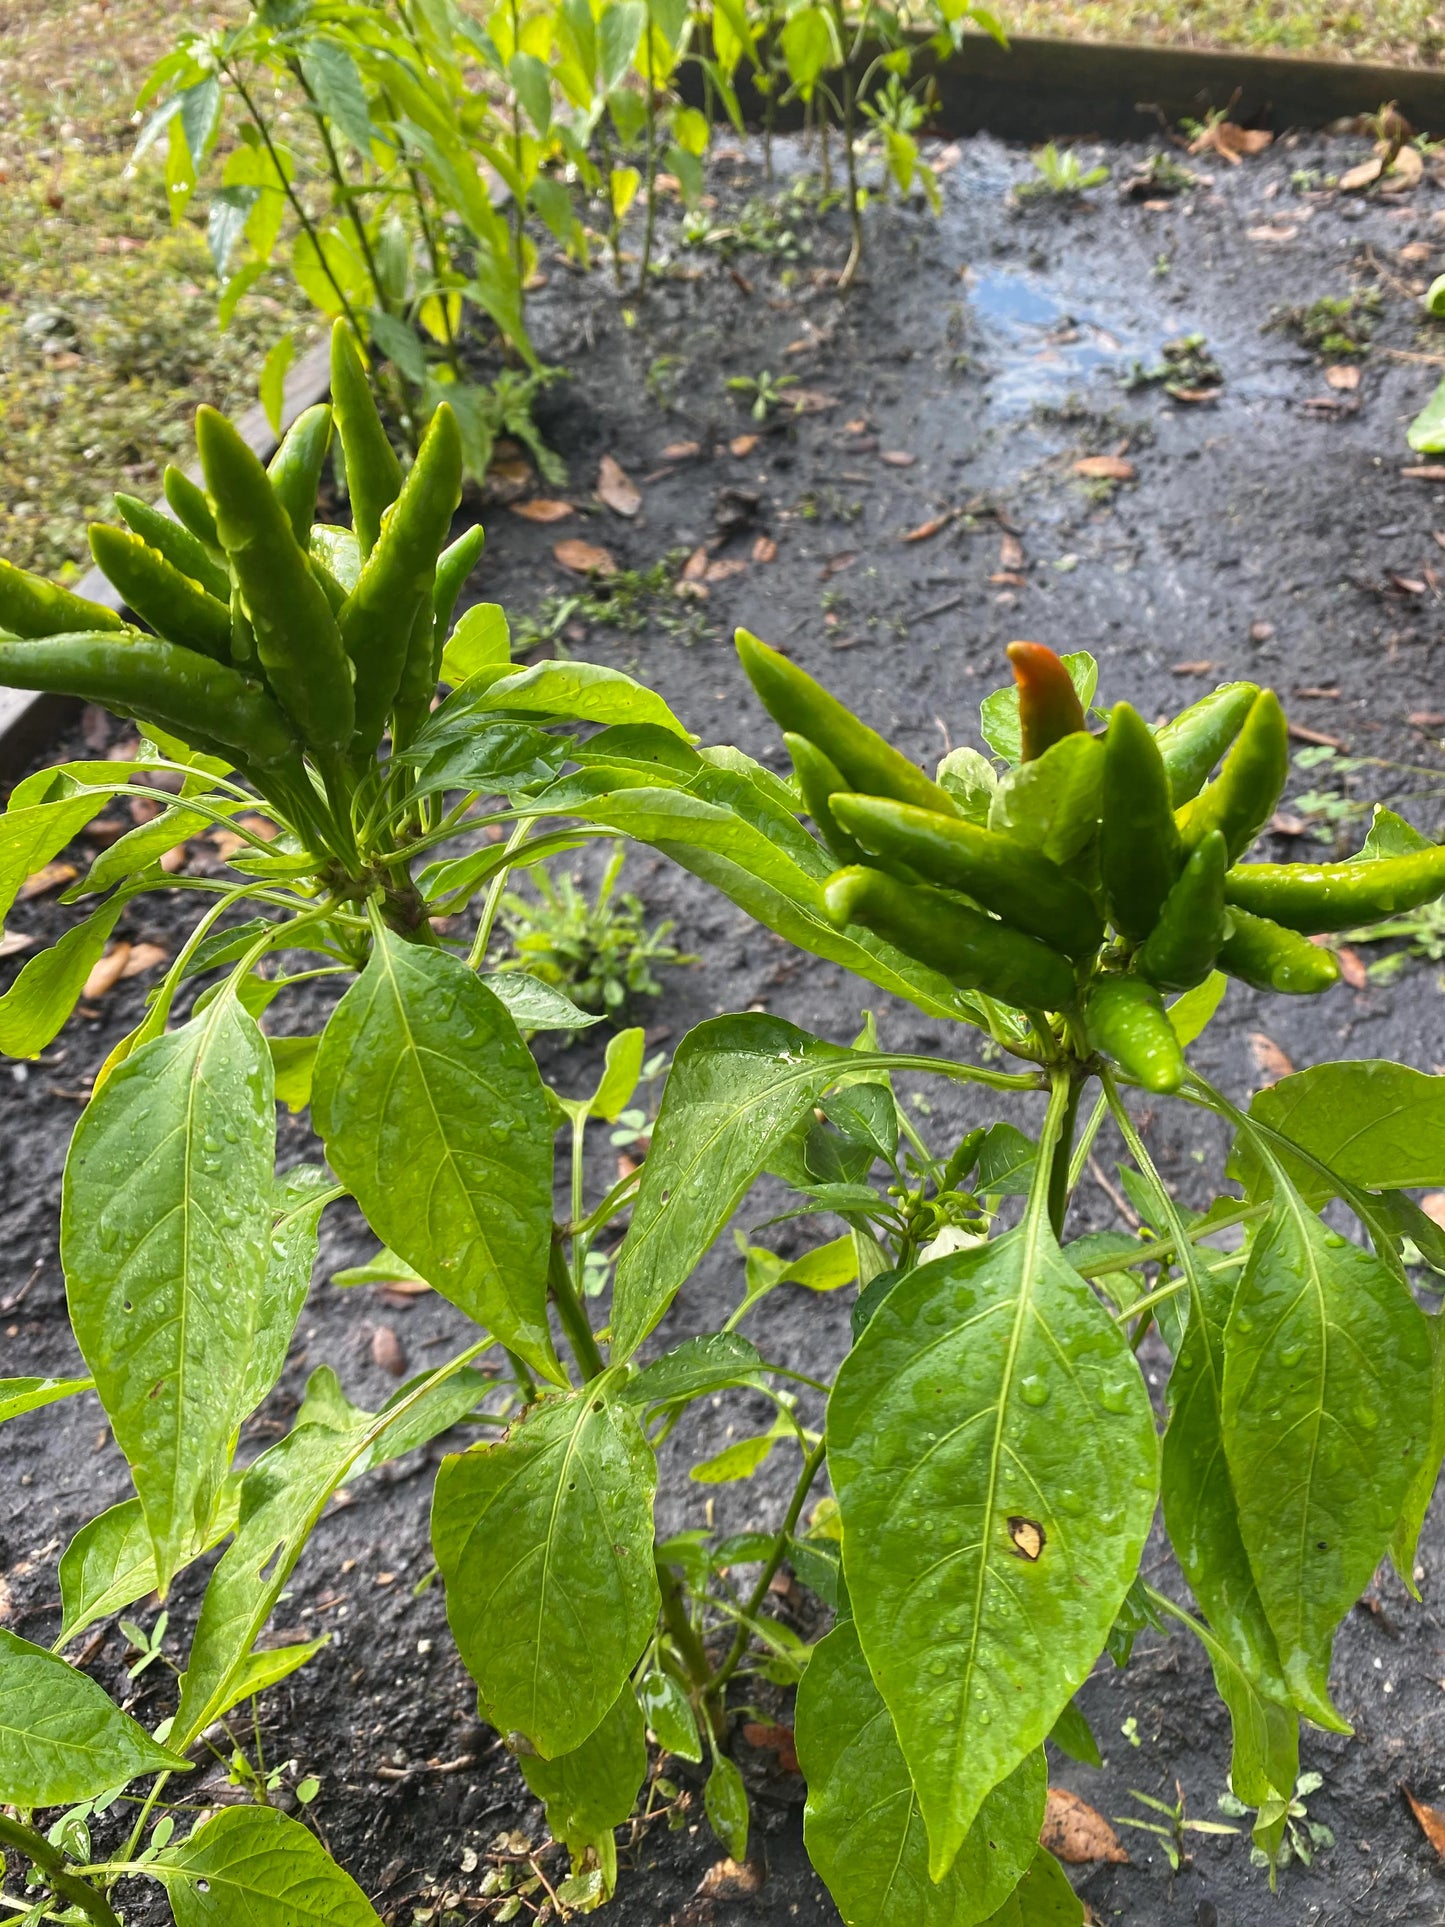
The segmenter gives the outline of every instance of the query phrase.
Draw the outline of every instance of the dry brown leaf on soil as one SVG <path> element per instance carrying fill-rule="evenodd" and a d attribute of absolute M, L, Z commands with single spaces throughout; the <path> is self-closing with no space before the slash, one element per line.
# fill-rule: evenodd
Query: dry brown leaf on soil
<path fill-rule="evenodd" d="M 709 556 L 707 548 L 700 545 L 691 552 L 681 571 L 680 580 L 686 583 L 694 583 L 702 581 L 707 571 Z"/>
<path fill-rule="evenodd" d="M 1193 676 L 1207 674 L 1217 670 L 1221 665 L 1212 659 L 1199 659 L 1180 662 L 1172 665 L 1171 673 L 1177 676 Z"/>
<path fill-rule="evenodd" d="M 1425 464 L 1405 467 L 1400 470 L 1401 478 L 1422 480 L 1432 482 L 1445 482 L 1445 464 Z"/>
<path fill-rule="evenodd" d="M 1346 364 L 1327 367 L 1324 371 L 1324 378 L 1328 386 L 1336 391 L 1353 392 L 1359 389 L 1361 372 L 1358 366 Z"/>
<path fill-rule="evenodd" d="M 1420 1206 L 1425 1215 L 1438 1225 L 1445 1229 L 1445 1192 L 1437 1191 L 1426 1194 L 1420 1201 Z"/>
<path fill-rule="evenodd" d="M 745 558 L 733 557 L 709 562 L 704 573 L 703 581 L 709 584 L 715 584 L 729 579 L 746 571 L 748 564 Z"/>
<path fill-rule="evenodd" d="M 1101 1861 L 1113 1864 L 1128 1864 L 1129 1856 L 1109 1822 L 1091 1806 L 1070 1790 L 1051 1786 L 1048 1790 L 1045 1818 L 1040 1838 L 1044 1848 L 1066 1864 L 1079 1865 Z"/>
<path fill-rule="evenodd" d="M 1210 122 L 1191 142 L 1187 151 L 1194 155 L 1213 150 L 1230 165 L 1237 166 L 1243 157 L 1261 153 L 1272 143 L 1273 134 L 1265 130 L 1247 129 L 1227 120 Z"/>
<path fill-rule="evenodd" d="M 1194 388 L 1170 387 L 1167 391 L 1173 400 L 1189 404 L 1206 404 L 1218 401 L 1221 391 L 1218 387 L 1206 388 Z"/>
<path fill-rule="evenodd" d="M 751 1862 L 739 1863 L 730 1858 L 723 1858 L 707 1869 L 696 1891 L 699 1896 L 756 1894 L 763 1886 L 764 1872 L 761 1866 Z"/>
<path fill-rule="evenodd" d="M 866 418 L 857 418 L 844 424 L 845 432 L 851 435 L 866 434 L 870 428 L 870 424 Z"/>
<path fill-rule="evenodd" d="M 1410 726 L 1418 728 L 1434 728 L 1445 725 L 1445 712 L 1424 710 L 1408 712 L 1407 722 Z"/>
<path fill-rule="evenodd" d="M 138 943 L 130 946 L 129 954 L 120 972 L 120 978 L 129 979 L 168 962 L 170 953 L 163 945 L 152 943 Z"/>
<path fill-rule="evenodd" d="M 1083 477 L 1124 482 L 1135 479 L 1136 471 L 1132 463 L 1119 456 L 1106 454 L 1081 458 L 1074 463 L 1074 472 Z"/>
<path fill-rule="evenodd" d="M 661 459 L 668 461 L 681 461 L 693 459 L 701 453 L 701 444 L 695 441 L 682 441 L 668 444 L 661 450 Z"/>
<path fill-rule="evenodd" d="M 1348 945 L 1340 945 L 1335 952 L 1343 981 L 1351 988 L 1357 990 L 1366 990 L 1369 981 L 1366 966 L 1356 951 Z"/>
<path fill-rule="evenodd" d="M 1246 229 L 1246 237 L 1255 242 L 1280 244 L 1292 241 L 1298 235 L 1298 229 L 1293 226 L 1279 226 L 1263 225 Z"/>
<path fill-rule="evenodd" d="M 886 450 L 881 453 L 880 460 L 890 466 L 902 469 L 912 467 L 917 461 L 917 456 L 907 451 L 897 450 Z"/>
<path fill-rule="evenodd" d="M 1409 192 L 1421 182 L 1424 172 L 1423 159 L 1418 149 L 1412 146 L 1402 146 L 1397 153 L 1382 182 L 1382 191 L 1386 193 L 1400 193 Z"/>
<path fill-rule="evenodd" d="M 759 438 L 756 434 L 749 433 L 739 435 L 731 439 L 729 443 L 729 451 L 735 458 L 743 458 L 750 454 L 757 446 Z"/>
<path fill-rule="evenodd" d="M 495 459 L 487 471 L 485 482 L 486 495 L 492 501 L 510 503 L 526 493 L 535 482 L 531 466 L 523 457 Z"/>
<path fill-rule="evenodd" d="M 642 505 L 642 493 L 611 454 L 604 454 L 601 459 L 595 493 L 605 506 L 620 516 L 629 519 L 637 515 Z"/>
<path fill-rule="evenodd" d="M 542 524 L 554 523 L 571 516 L 574 512 L 573 504 L 563 500 L 548 498 L 533 498 L 525 501 L 515 502 L 510 505 L 512 513 L 532 522 Z"/>
<path fill-rule="evenodd" d="M 105 996 L 121 978 L 125 971 L 132 947 L 129 942 L 122 940 L 110 944 L 90 972 L 80 993 L 82 1000 L 93 1001 Z"/>
<path fill-rule="evenodd" d="M 1346 753 L 1347 745 L 1342 739 L 1329 733 L 1314 730 L 1304 725 L 1292 722 L 1288 726 L 1288 733 L 1291 739 L 1312 745 L 1329 748 L 1341 753 Z"/>
<path fill-rule="evenodd" d="M 826 559 L 819 572 L 821 580 L 826 581 L 850 568 L 858 560 L 858 550 L 842 551 Z"/>
<path fill-rule="evenodd" d="M 1017 572 L 1025 566 L 1025 557 L 1022 543 L 1016 535 L 1006 532 L 1001 536 L 999 556 L 999 565 L 1001 570 L 1009 572 Z"/>
<path fill-rule="evenodd" d="M 374 1328 L 371 1341 L 371 1354 L 374 1364 L 394 1377 L 403 1377 L 407 1368 L 407 1361 L 402 1345 L 393 1327 L 383 1323 Z"/>
<path fill-rule="evenodd" d="M 1427 1841 L 1441 1858 L 1445 1860 L 1445 1809 L 1428 1805 L 1418 1800 L 1408 1788 L 1404 1789 L 1408 1803 Z"/>
<path fill-rule="evenodd" d="M 62 861 L 56 861 L 47 864 L 23 882 L 17 893 L 17 901 L 24 902 L 32 900 L 59 888 L 73 880 L 77 874 L 76 866 Z"/>
<path fill-rule="evenodd" d="M 899 539 L 905 543 L 914 543 L 932 538 L 948 526 L 953 519 L 953 513 L 949 512 L 930 519 L 903 534 Z"/>
<path fill-rule="evenodd" d="M 0 960 L 19 954 L 38 943 L 37 937 L 17 932 L 0 932 Z"/>
<path fill-rule="evenodd" d="M 776 1723 L 748 1722 L 742 1728 L 743 1737 L 751 1747 L 776 1751 L 779 1765 L 784 1772 L 797 1772 L 799 1768 L 793 1729 Z"/>
<path fill-rule="evenodd" d="M 580 575 L 610 576 L 617 573 L 617 563 L 607 548 L 588 543 L 578 538 L 565 538 L 553 546 L 554 559 L 561 567 Z"/>
<path fill-rule="evenodd" d="M 792 389 L 786 399 L 793 414 L 815 414 L 828 411 L 838 405 L 837 398 L 813 389 L 798 387 Z"/>
<path fill-rule="evenodd" d="M 1268 1085 L 1293 1074 L 1294 1066 L 1284 1051 L 1263 1032 L 1249 1032 L 1248 1041 L 1257 1069 Z"/>
<path fill-rule="evenodd" d="M 752 546 L 751 558 L 754 563 L 767 564 L 775 560 L 777 553 L 777 544 L 774 539 L 765 535 L 759 535 Z"/>

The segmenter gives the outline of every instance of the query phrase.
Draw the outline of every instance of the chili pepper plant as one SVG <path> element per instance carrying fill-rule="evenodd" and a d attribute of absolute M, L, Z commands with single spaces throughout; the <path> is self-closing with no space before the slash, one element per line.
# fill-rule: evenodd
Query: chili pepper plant
<path fill-rule="evenodd" d="M 1286 720 L 1272 692 L 1230 684 L 1156 728 L 1125 704 L 1097 711 L 1091 658 L 1013 644 L 1014 681 L 982 704 L 982 750 L 955 749 L 931 778 L 780 653 L 741 633 L 744 667 L 793 756 L 792 781 L 731 748 L 703 748 L 659 697 L 618 672 L 569 661 L 514 667 L 500 609 L 449 616 L 479 536 L 446 547 L 462 456 L 445 407 L 403 481 L 341 327 L 331 407 L 302 418 L 267 473 L 220 416 L 198 418 L 203 488 L 170 478 L 183 533 L 144 521 L 95 539 L 146 633 L 18 571 L 0 573 L 0 680 L 101 700 L 147 730 L 131 764 L 72 763 L 25 780 L 0 823 L 7 892 L 145 775 L 180 784 L 170 808 L 103 852 L 72 892 L 96 906 L 0 998 L 0 1043 L 31 1056 L 54 1037 L 124 905 L 148 890 L 201 889 L 210 900 L 138 1029 L 110 1054 L 77 1126 L 65 1175 L 61 1254 L 85 1379 L 0 1384 L 0 1417 L 95 1386 L 136 1490 L 82 1529 L 59 1561 L 62 1625 L 49 1649 L 0 1630 L 0 1842 L 27 1868 L 23 1919 L 117 1920 L 118 1882 L 159 1880 L 178 1922 L 373 1921 L 370 1904 L 301 1822 L 260 1804 L 177 1828 L 184 1774 L 233 1709 L 311 1658 L 319 1642 L 257 1646 L 314 1523 L 336 1487 L 469 1416 L 488 1436 L 441 1464 L 431 1522 L 450 1623 L 479 1699 L 573 1858 L 555 1905 L 580 1912 L 606 1900 L 652 1747 L 700 1767 L 706 1816 L 734 1859 L 747 1856 L 750 1817 L 729 1721 L 760 1678 L 796 1686 L 808 1850 L 849 1923 L 1077 1923 L 1083 1909 L 1040 1840 L 1048 1739 L 1086 1756 L 1094 1745 L 1074 1696 L 1104 1651 L 1123 1664 L 1141 1627 L 1175 1622 L 1201 1641 L 1234 1724 L 1232 1792 L 1276 1851 L 1296 1788 L 1300 1721 L 1348 1733 L 1328 1683 L 1333 1631 L 1387 1554 L 1405 1579 L 1445 1446 L 1440 1327 L 1413 1294 L 1411 1266 L 1445 1267 L 1445 1239 L 1408 1193 L 1445 1182 L 1445 1081 L 1393 1063 L 1321 1064 L 1236 1106 L 1187 1063 L 1231 976 L 1281 994 L 1323 994 L 1338 974 L 1326 936 L 1445 894 L 1445 852 L 1384 809 L 1351 863 L 1277 866 L 1245 860 L 1286 776 Z M 620 1032 L 590 1097 L 550 1093 L 524 1037 L 585 1020 L 553 986 L 486 968 L 494 917 L 511 867 L 618 834 L 657 847 L 788 940 L 958 1028 L 954 1055 L 889 1051 L 870 1024 L 848 1045 L 756 1011 L 703 1022 L 678 1047 L 641 1171 L 591 1197 L 582 1156 L 589 1121 L 622 1113 L 642 1071 L 642 1034 Z M 347 1194 L 397 1258 L 477 1322 L 476 1340 L 370 1413 L 319 1370 L 288 1434 L 245 1464 L 238 1431 L 278 1378 L 309 1283 L 321 1212 Z M 697 1399 L 765 1393 L 777 1422 L 696 1469 L 714 1483 L 796 1449 L 797 1484 L 772 1534 L 655 1536 L 657 1450 Z M 170 1718 L 147 1732 L 61 1656 L 79 1635 L 217 1549 Z M 792 1186 L 798 1217 L 842 1227 L 790 1262 L 750 1245 L 743 1297 L 720 1329 L 666 1348 L 657 1328 L 764 1171 Z M 769 1291 L 856 1285 L 851 1348 L 830 1384 L 770 1364 L 746 1328 Z M 1206 1210 L 1178 1201 L 1148 1153 L 1144 1112 L 1168 1098 L 1223 1121 L 1232 1146 Z M 1102 1128 L 1122 1138 L 1140 1231 L 1069 1236 L 1073 1187 Z M 319 1037 L 267 1039 L 258 1020 L 293 985 L 322 973 L 345 988 Z M 246 837 L 226 880 L 166 874 L 162 851 L 217 820 Z M 930 1144 L 897 1083 L 942 1078 L 973 1100 L 960 1140 Z M 314 475 L 335 431 L 352 481 L 353 530 L 313 525 Z M 766 1606 L 786 1563 L 836 1614 L 815 1646 Z M 316 1161 L 275 1172 L 276 1097 L 312 1108 Z M 1140 1578 L 1140 1555 L 1159 1505 L 1191 1602 Z M 629 1214 L 603 1326 L 585 1290 L 595 1239 Z M 1136 1353 L 1152 1329 L 1174 1354 L 1167 1416 L 1154 1412 Z"/>

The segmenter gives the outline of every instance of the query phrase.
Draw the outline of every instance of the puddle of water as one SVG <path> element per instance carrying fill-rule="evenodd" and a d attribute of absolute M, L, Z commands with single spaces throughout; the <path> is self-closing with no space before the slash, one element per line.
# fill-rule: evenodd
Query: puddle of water
<path fill-rule="evenodd" d="M 1115 384 L 1127 374 L 1135 360 L 1153 360 L 1148 342 L 1113 323 L 1109 327 L 1077 303 L 1065 299 L 1026 273 L 979 272 L 970 279 L 968 298 L 986 341 L 984 365 L 989 379 L 991 404 L 1005 414 L 1026 414 L 1036 403 L 1054 401 L 1094 379 L 1106 377 Z"/>

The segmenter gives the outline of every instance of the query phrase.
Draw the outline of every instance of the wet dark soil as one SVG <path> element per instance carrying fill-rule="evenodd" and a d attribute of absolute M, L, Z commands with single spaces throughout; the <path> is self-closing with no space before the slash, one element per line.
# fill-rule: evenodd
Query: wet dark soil
<path fill-rule="evenodd" d="M 1003 643 L 1019 635 L 1096 653 L 1104 692 L 1160 714 L 1230 676 L 1273 681 L 1303 728 L 1377 764 L 1300 769 L 1268 848 L 1281 855 L 1360 835 L 1359 799 L 1390 796 L 1425 830 L 1439 830 L 1442 758 L 1441 601 L 1432 561 L 1445 543 L 1445 507 L 1431 482 L 1405 477 L 1404 423 L 1428 394 L 1445 341 L 1420 320 L 1416 296 L 1445 242 L 1445 190 L 1429 179 L 1404 202 L 1341 199 L 1317 185 L 1359 157 L 1359 142 L 1289 141 L 1162 204 L 1009 202 L 1028 156 L 979 139 L 952 156 L 941 214 L 875 207 L 862 276 L 844 300 L 830 283 L 846 247 L 840 215 L 789 207 L 790 243 L 681 249 L 644 305 L 554 263 L 536 308 L 539 345 L 574 376 L 546 398 L 545 431 L 569 465 L 572 519 L 546 527 L 489 507 L 487 556 L 470 593 L 506 604 L 517 632 L 637 672 L 704 735 L 783 763 L 727 643 L 737 621 L 782 644 L 924 763 L 976 735 L 977 700 L 1000 681 Z M 331 1645 L 262 1706 L 266 1755 L 321 1778 L 314 1823 L 391 1921 L 487 1914 L 479 1888 L 498 1835 L 543 1839 L 542 1818 L 496 1738 L 478 1724 L 429 1571 L 426 1516 L 435 1445 L 360 1483 L 328 1511 L 275 1618 L 283 1636 L 330 1631 Z M 1340 1632 L 1334 1685 L 1355 1737 L 1305 1736 L 1303 1765 L 1324 1778 L 1305 1804 L 1335 1841 L 1285 1868 L 1273 1899 L 1243 1837 L 1184 1836 L 1193 1861 L 1174 1874 L 1157 1837 L 1125 1830 L 1131 1864 L 1074 1873 L 1097 1920 L 1159 1924 L 1445 1923 L 1445 1878 L 1402 1797 L 1445 1798 L 1445 1518 L 1437 1505 L 1420 1553 L 1421 1604 L 1386 1574 Z M 137 1017 L 147 979 L 135 979 L 77 1018 L 38 1063 L 0 1071 L 0 1371 L 73 1369 L 56 1248 L 56 1198 L 66 1142 L 96 1063 Z M 637 1014 L 663 1045 L 715 1011 L 761 1007 L 843 1040 L 870 1006 L 891 1046 L 936 1049 L 941 1027 L 779 943 L 687 877 L 643 853 L 630 859 L 629 883 L 701 958 Z M 1055 1776 L 1107 1815 L 1149 1818 L 1130 1788 L 1218 1820 L 1230 1742 L 1202 1654 L 1183 1635 L 1142 1639 L 1125 1674 L 1104 1662 L 1081 1696 L 1107 1761 L 1101 1772 L 1057 1760 Z M 78 1525 L 125 1492 L 124 1471 L 92 1397 L 8 1425 L 0 1452 L 0 1619 L 34 1639 L 54 1636 L 55 1558 Z M 721 1852 L 694 1803 L 680 1832 L 653 1826 L 625 1845 L 619 1923 L 837 1921 L 800 1847 L 800 1781 L 740 1742 L 755 1800 L 755 1890 L 696 1891 Z M 1257 1084 L 1271 1042 L 1298 1068 L 1340 1054 L 1445 1067 L 1445 1006 L 1433 967 L 1412 964 L 1393 981 L 1267 1005 L 1237 984 L 1196 1051 L 1201 1068 L 1238 1098 Z M 331 1209 L 313 1291 L 281 1389 L 245 1433 L 250 1451 L 284 1430 L 310 1367 L 331 1362 L 354 1398 L 380 1404 L 395 1382 L 374 1360 L 374 1336 L 389 1326 L 411 1371 L 448 1355 L 463 1322 L 438 1300 L 332 1287 L 330 1274 L 375 1248 L 353 1210 Z M 1374 343 L 1355 389 L 1327 383 L 1324 362 L 1270 318 L 1357 287 L 1379 290 Z M 755 1315 L 758 1342 L 778 1362 L 826 1377 L 848 1344 L 848 1298 L 779 1291 Z M 710 1521 L 685 1465 L 770 1416 L 737 1396 L 704 1404 L 668 1445 L 659 1513 L 664 1530 Z M 639 627 L 613 627 L 551 553 L 567 535 L 605 545 L 625 571 L 672 558 L 663 592 L 625 599 Z M 1192 1204 L 1208 1201 L 1222 1146 L 1195 1114 L 1163 1105 L 1140 1119 L 1164 1171 Z M 668 1316 L 659 1343 L 717 1324 L 740 1292 L 740 1264 L 725 1238 Z M 1129 374 L 1158 367 L 1164 341 L 1200 333 L 1224 378 L 1216 400 L 1178 400 Z M 780 1452 L 748 1483 L 711 1489 L 720 1530 L 775 1522 L 794 1474 Z M 115 1626 L 87 1648 L 86 1666 L 151 1722 L 169 1708 L 169 1676 L 156 1667 L 129 1685 Z M 727 380 L 766 372 L 812 398 L 756 424 Z M 716 228 L 767 190 L 754 155 L 718 165 Z M 604 453 L 642 485 L 642 512 L 623 520 L 591 500 Z M 596 1076 L 596 1034 L 567 1051 L 542 1039 L 543 1068 L 568 1092 Z M 147 899 L 120 934 L 176 947 L 180 909 Z M 946 1090 L 920 1125 L 940 1141 L 986 1115 Z M 1070 1230 L 1115 1223 L 1113 1197 L 1086 1178 Z M 45 899 L 19 908 L 10 927 L 52 938 L 69 915 Z M 298 992 L 275 1027 L 316 1029 L 323 1000 Z M 671 592 L 683 558 L 698 553 L 705 598 Z M 1133 478 L 1113 484 L 1076 466 L 1099 455 L 1127 461 Z M 307 1123 L 282 1116 L 283 1160 L 307 1154 Z M 1157 1542 L 1145 1564 L 1166 1589 L 1181 1583 Z M 177 1586 L 176 1627 L 193 1614 L 200 1574 Z M 1100 150 L 1120 177 L 1145 158 L 1142 148 Z M 200 1768 L 203 1799 L 224 1798 L 224 1773 Z M 756 1224 L 778 1203 L 764 1186 L 744 1216 Z M 1159 1394 L 1168 1357 L 1145 1352 Z"/>

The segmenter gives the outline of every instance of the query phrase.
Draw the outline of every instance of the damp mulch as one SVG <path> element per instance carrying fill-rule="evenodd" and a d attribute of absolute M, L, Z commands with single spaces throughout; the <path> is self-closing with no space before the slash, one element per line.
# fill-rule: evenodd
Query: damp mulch
<path fill-rule="evenodd" d="M 858 283 L 840 297 L 845 220 L 796 188 L 811 159 L 781 143 L 771 184 L 754 148 L 721 157 L 692 247 L 665 221 L 665 270 L 643 303 L 552 260 L 534 304 L 542 354 L 572 372 L 544 397 L 543 429 L 568 466 L 565 487 L 504 469 L 501 495 L 568 501 L 566 520 L 536 523 L 495 498 L 472 595 L 507 606 L 521 653 L 570 652 L 627 669 L 658 687 L 698 732 L 783 764 L 729 646 L 737 622 L 781 645 L 924 763 L 977 736 L 977 701 L 1002 679 L 1004 643 L 1022 636 L 1097 655 L 1104 694 L 1164 714 L 1228 677 L 1277 685 L 1310 753 L 1264 845 L 1271 856 L 1353 847 L 1366 799 L 1387 797 L 1430 832 L 1445 818 L 1440 570 L 1445 572 L 1445 487 L 1410 475 L 1403 428 L 1439 375 L 1445 334 L 1421 318 L 1418 297 L 1445 242 L 1445 189 L 1430 176 L 1403 198 L 1342 196 L 1323 185 L 1368 150 L 1311 136 L 1231 168 L 1216 154 L 1185 162 L 1201 179 L 1119 190 L 1165 143 L 1086 151 L 1114 176 L 1082 203 L 1012 197 L 1033 174 L 1026 154 L 982 138 L 945 150 L 943 214 L 875 204 Z M 308 1817 L 391 1922 L 485 1917 L 488 1856 L 541 1844 L 545 1825 L 501 1742 L 479 1723 L 430 1572 L 426 1513 L 437 1444 L 359 1483 L 328 1510 L 276 1615 L 275 1639 L 330 1633 L 324 1653 L 260 1704 L 265 1757 L 322 1781 Z M 1305 1847 L 1271 1894 L 1243 1836 L 1186 1835 L 1191 1860 L 1174 1873 L 1156 1835 L 1121 1828 L 1129 1863 L 1072 1870 L 1097 1920 L 1201 1927 L 1445 1921 L 1445 1877 L 1404 1801 L 1445 1796 L 1445 1519 L 1437 1505 L 1420 1553 L 1420 1603 L 1384 1571 L 1340 1632 L 1333 1685 L 1354 1737 L 1306 1734 Z M 66 1143 L 97 1063 L 137 1017 L 149 978 L 138 975 L 82 1011 L 40 1061 L 0 1072 L 0 1325 L 6 1374 L 75 1369 L 57 1257 L 57 1197 Z M 716 1011 L 762 1008 L 844 1041 L 868 1006 L 890 1046 L 937 1051 L 942 1027 L 776 940 L 659 857 L 637 852 L 625 878 L 699 959 L 633 1013 L 661 1049 Z M 778 1749 L 737 1742 L 755 1804 L 750 1868 L 728 1878 L 689 1767 L 669 1767 L 691 1802 L 677 1830 L 657 1822 L 622 1840 L 621 1925 L 838 1920 L 801 1850 L 802 1784 Z M 1182 1634 L 1142 1638 L 1125 1673 L 1103 1661 L 1080 1695 L 1106 1760 L 1099 1771 L 1057 1758 L 1054 1777 L 1108 1817 L 1152 1818 L 1134 1790 L 1220 1820 L 1230 1740 L 1202 1652 Z M 1201 1068 L 1239 1100 L 1277 1069 L 1346 1055 L 1445 1068 L 1445 997 L 1428 962 L 1312 1000 L 1266 1002 L 1237 985 L 1196 1051 Z M 126 1474 L 93 1396 L 11 1423 L 0 1440 L 0 1618 L 36 1640 L 57 1628 L 54 1560 L 78 1525 L 126 1493 Z M 327 1362 L 359 1402 L 382 1403 L 396 1377 L 440 1361 L 462 1340 L 462 1320 L 438 1299 L 328 1282 L 375 1247 L 352 1209 L 328 1212 L 315 1284 L 281 1386 L 242 1438 L 251 1454 L 286 1429 L 310 1369 Z M 741 1530 L 777 1521 L 795 1472 L 781 1450 L 748 1482 L 710 1489 L 688 1483 L 687 1463 L 767 1424 L 771 1409 L 739 1393 L 697 1407 L 666 1448 L 659 1524 Z M 848 1298 L 780 1290 L 754 1314 L 758 1343 L 778 1363 L 826 1377 L 848 1345 Z M 1189 1204 L 1206 1203 L 1223 1148 L 1207 1120 L 1161 1103 L 1139 1119 L 1161 1168 Z M 740 1260 L 725 1236 L 666 1319 L 658 1345 L 718 1324 L 741 1291 Z M 152 1724 L 172 1705 L 166 1668 L 126 1679 L 126 1636 L 110 1623 L 85 1646 L 85 1667 Z M 1370 352 L 1310 348 L 1284 317 L 1359 294 L 1340 330 Z M 1118 1223 L 1108 1140 L 1074 1207 L 1073 1232 Z M 595 1077 L 602 1045 L 595 1032 L 568 1050 L 539 1039 L 544 1070 L 570 1092 Z M 986 1115 L 952 1089 L 928 1090 L 920 1126 L 941 1141 Z M 146 899 L 117 934 L 176 949 L 181 907 Z M 553 545 L 568 538 L 608 550 L 619 575 L 589 582 L 558 563 Z M 622 517 L 594 499 L 603 455 L 638 485 L 640 510 Z M 52 941 L 73 914 L 42 897 L 18 908 L 10 927 Z M 326 1005 L 310 987 L 272 1010 L 278 1029 L 314 1031 Z M 177 1582 L 167 1651 L 179 1659 L 204 1576 Z M 188 1800 L 232 1798 L 223 1765 L 200 1764 Z M 315 1154 L 305 1118 L 281 1117 L 282 1160 Z M 818 1627 L 815 1604 L 795 1588 L 775 1601 L 805 1631 Z M 789 1719 L 786 1695 L 758 1686 L 759 1722 Z M 1145 1560 L 1157 1584 L 1182 1584 L 1157 1540 Z M 762 1186 L 739 1221 L 757 1225 L 782 1203 Z M 755 421 L 752 387 L 766 373 L 780 399 Z M 1145 1349 L 1150 1388 L 1162 1400 L 1168 1357 Z M 617 1154 L 600 1134 L 594 1176 L 603 1183 Z M 802 1235 L 785 1225 L 764 1235 L 786 1252 Z"/>

